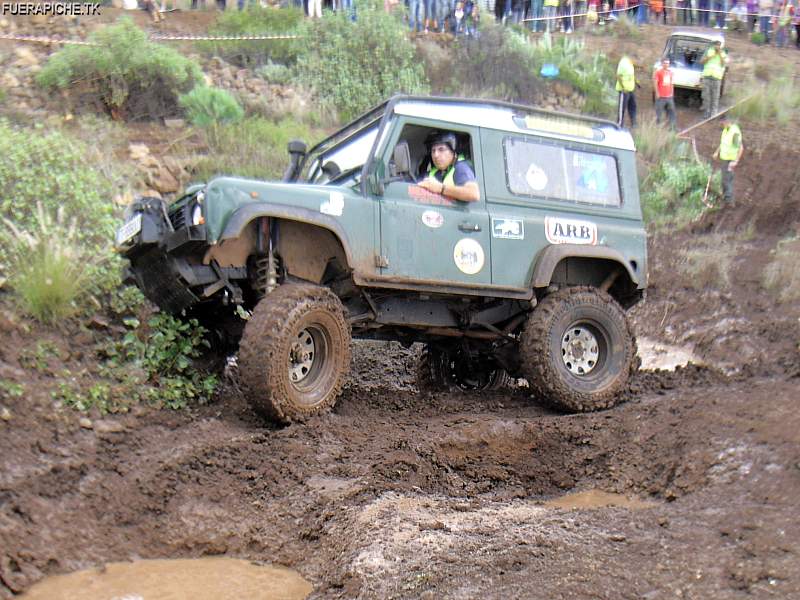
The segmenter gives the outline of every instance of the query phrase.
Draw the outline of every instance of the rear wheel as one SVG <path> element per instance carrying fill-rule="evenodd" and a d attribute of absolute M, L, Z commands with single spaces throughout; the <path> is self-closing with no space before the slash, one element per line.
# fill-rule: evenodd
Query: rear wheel
<path fill-rule="evenodd" d="M 350 332 L 341 301 L 328 289 L 320 286 L 286 284 L 277 288 L 260 301 L 247 324 L 240 344 L 239 365 L 243 385 L 248 402 L 259 413 L 274 421 L 285 423 L 303 420 L 331 409 L 342 389 L 350 362 Z"/>
<path fill-rule="evenodd" d="M 523 331 L 520 347 L 523 372 L 531 387 L 543 401 L 567 412 L 587 412 L 611 407 L 619 402 L 635 364 L 636 346 L 623 310 L 609 294 L 591 287 L 576 287 L 562 290 L 546 297 L 530 315 Z"/>
<path fill-rule="evenodd" d="M 417 386 L 422 391 L 447 391 L 453 389 L 458 389 L 466 391 L 475 390 L 493 390 L 508 386 L 512 380 L 505 370 L 498 366 L 472 360 L 460 347 L 447 350 L 427 346 L 422 352 L 419 359 L 417 369 Z"/>

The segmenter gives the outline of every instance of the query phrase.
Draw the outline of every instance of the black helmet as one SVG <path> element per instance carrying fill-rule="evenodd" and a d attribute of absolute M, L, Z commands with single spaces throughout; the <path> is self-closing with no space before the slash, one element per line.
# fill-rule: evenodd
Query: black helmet
<path fill-rule="evenodd" d="M 434 144 L 444 144 L 448 146 L 454 154 L 457 152 L 457 139 L 455 134 L 451 132 L 438 131 L 434 131 L 427 135 L 425 142 L 429 153 Z"/>

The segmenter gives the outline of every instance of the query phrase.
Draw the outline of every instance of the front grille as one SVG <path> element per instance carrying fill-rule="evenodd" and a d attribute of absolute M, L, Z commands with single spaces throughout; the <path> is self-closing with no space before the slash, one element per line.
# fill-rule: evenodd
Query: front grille
<path fill-rule="evenodd" d="M 186 213 L 188 205 L 185 205 L 173 210 L 169 212 L 169 218 L 173 228 L 176 231 L 186 226 Z"/>

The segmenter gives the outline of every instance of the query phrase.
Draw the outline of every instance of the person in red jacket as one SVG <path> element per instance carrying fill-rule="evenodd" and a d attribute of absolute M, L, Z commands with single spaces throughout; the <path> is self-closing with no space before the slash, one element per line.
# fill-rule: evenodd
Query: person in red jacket
<path fill-rule="evenodd" d="M 667 58 L 662 58 L 661 65 L 655 72 L 653 78 L 656 118 L 656 122 L 660 124 L 662 115 L 666 111 L 670 126 L 672 130 L 676 130 L 676 112 L 674 100 L 673 73 L 670 68 L 670 60 Z"/>

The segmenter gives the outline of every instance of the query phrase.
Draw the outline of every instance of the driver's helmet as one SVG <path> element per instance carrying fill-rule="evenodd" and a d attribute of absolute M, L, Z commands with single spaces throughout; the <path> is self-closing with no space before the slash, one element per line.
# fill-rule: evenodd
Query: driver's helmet
<path fill-rule="evenodd" d="M 448 146 L 454 154 L 457 152 L 457 139 L 455 134 L 451 132 L 439 131 L 433 131 L 426 137 L 425 144 L 429 154 L 434 144 L 444 144 Z"/>

